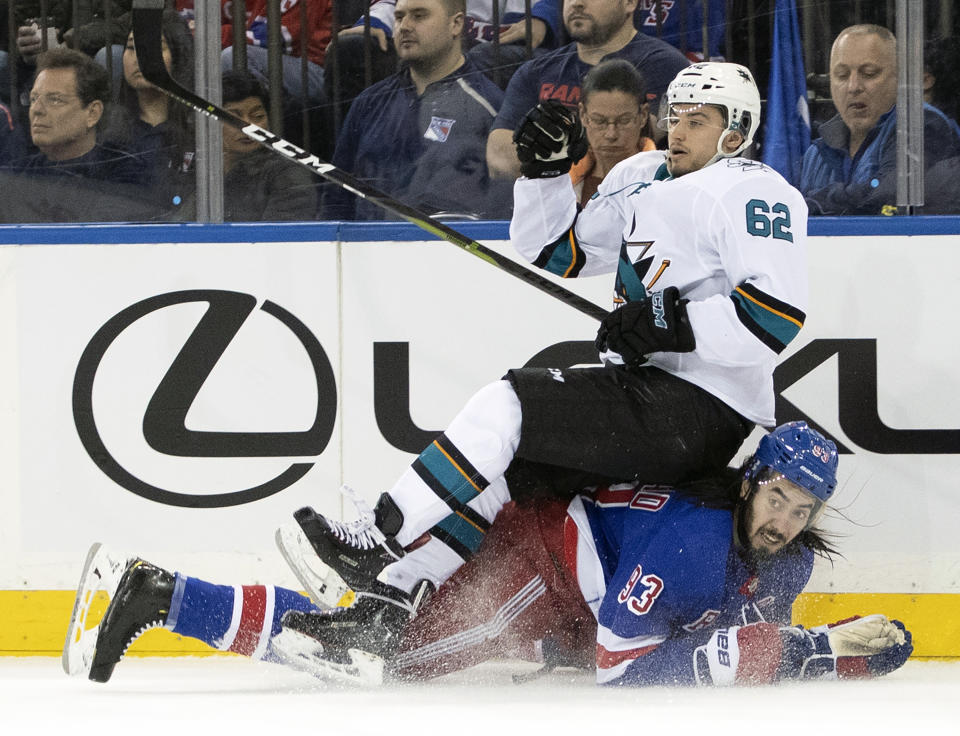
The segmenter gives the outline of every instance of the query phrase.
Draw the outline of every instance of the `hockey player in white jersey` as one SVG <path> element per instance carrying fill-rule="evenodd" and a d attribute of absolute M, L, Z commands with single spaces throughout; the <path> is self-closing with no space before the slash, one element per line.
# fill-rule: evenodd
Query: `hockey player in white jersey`
<path fill-rule="evenodd" d="M 567 277 L 614 272 L 614 311 L 602 321 L 596 340 L 605 365 L 582 368 L 519 369 L 480 390 L 379 501 L 375 510 L 362 509 L 359 520 L 344 525 L 303 508 L 294 515 L 321 560 L 359 594 L 349 616 L 360 626 L 385 619 L 385 606 L 412 612 L 424 579 L 437 587 L 476 552 L 503 503 L 543 491 L 571 495 L 590 484 L 641 479 L 649 483 L 674 484 L 724 468 L 755 424 L 775 425 L 772 375 L 777 356 L 801 329 L 806 308 L 806 208 L 802 196 L 773 170 L 738 155 L 750 145 L 760 117 L 760 97 L 749 70 L 736 64 L 706 63 L 689 66 L 676 77 L 667 91 L 668 152 L 641 153 L 620 163 L 607 176 L 593 200 L 580 212 L 568 171 L 587 149 L 583 128 L 572 112 L 546 101 L 532 110 L 514 133 L 523 175 L 516 183 L 511 238 L 518 251 L 539 266 Z M 293 567 L 309 590 L 316 571 L 294 561 Z"/>

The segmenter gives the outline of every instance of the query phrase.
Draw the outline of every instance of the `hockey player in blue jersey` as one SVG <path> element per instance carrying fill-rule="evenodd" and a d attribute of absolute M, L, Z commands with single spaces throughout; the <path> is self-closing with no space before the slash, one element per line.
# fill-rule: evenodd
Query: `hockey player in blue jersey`
<path fill-rule="evenodd" d="M 902 624 L 877 614 L 814 629 L 790 626 L 793 603 L 808 581 L 816 554 L 828 556 L 834 551 L 815 526 L 836 487 L 837 454 L 835 445 L 801 421 L 783 425 L 761 439 L 756 452 L 738 469 L 677 489 L 621 483 L 576 496 L 569 504 L 556 500 L 508 505 L 498 517 L 476 557 L 457 571 L 392 641 L 371 630 L 389 628 L 372 620 L 361 638 L 343 634 L 348 613 L 290 613 L 283 625 L 305 636 L 285 644 L 301 659 L 348 661 L 347 647 L 379 641 L 389 670 L 399 677 L 431 677 L 500 656 L 546 655 L 547 662 L 578 662 L 595 666 L 598 683 L 611 685 L 762 684 L 794 679 L 829 679 L 878 676 L 900 667 L 912 651 L 911 637 Z"/>
<path fill-rule="evenodd" d="M 808 580 L 815 555 L 833 551 L 815 526 L 836 486 L 837 448 L 799 421 L 781 427 L 761 440 L 755 454 L 740 468 L 699 484 L 695 495 L 658 486 L 619 484 L 576 496 L 570 504 L 554 499 L 505 506 L 475 558 L 455 573 L 434 596 L 418 604 L 418 613 L 392 637 L 393 626 L 376 618 L 359 628 L 344 608 L 322 611 L 296 592 L 269 586 L 218 586 L 179 573 L 173 574 L 138 559 L 111 558 L 95 546 L 84 570 L 64 655 L 66 671 L 105 682 L 130 643 L 151 626 L 162 626 L 219 648 L 283 663 L 337 680 L 379 682 L 385 671 L 400 679 L 433 677 L 498 656 L 516 656 L 595 667 L 600 684 L 759 684 L 791 679 L 828 679 L 878 676 L 900 667 L 912 652 L 911 637 L 902 624 L 877 614 L 814 629 L 789 626 L 792 604 Z M 84 634 L 88 602 L 99 583 L 112 597 L 102 623 Z"/>

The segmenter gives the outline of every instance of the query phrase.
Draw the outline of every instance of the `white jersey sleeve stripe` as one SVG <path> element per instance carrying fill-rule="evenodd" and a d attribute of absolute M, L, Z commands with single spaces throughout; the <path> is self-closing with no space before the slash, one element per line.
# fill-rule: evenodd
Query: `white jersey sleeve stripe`
<path fill-rule="evenodd" d="M 621 676 L 632 662 L 656 649 L 660 644 L 666 640 L 667 636 L 647 636 L 628 639 L 621 638 L 605 627 L 598 626 L 596 658 L 597 672 L 597 682 L 601 684 L 614 680 Z"/>

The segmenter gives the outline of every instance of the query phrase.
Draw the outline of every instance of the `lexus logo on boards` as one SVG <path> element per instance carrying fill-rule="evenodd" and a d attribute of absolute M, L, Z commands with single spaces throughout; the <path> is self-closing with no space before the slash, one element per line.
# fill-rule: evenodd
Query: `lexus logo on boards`
<path fill-rule="evenodd" d="M 105 474 L 122 487 L 142 497 L 168 505 L 198 508 L 223 507 L 249 503 L 277 493 L 301 479 L 313 466 L 313 462 L 291 462 L 286 469 L 268 481 L 228 492 L 208 493 L 198 488 L 171 490 L 157 486 L 139 477 L 136 468 L 124 467 L 108 450 L 97 424 L 93 398 L 94 382 L 106 352 L 119 336 L 144 317 L 173 306 L 192 303 L 207 303 L 207 308 L 154 391 L 143 415 L 143 437 L 152 449 L 166 455 L 193 458 L 307 457 L 322 454 L 332 436 L 336 415 L 337 394 L 332 366 L 317 338 L 297 317 L 274 302 L 265 301 L 257 311 L 257 299 L 249 294 L 219 290 L 187 290 L 156 295 L 125 308 L 100 327 L 83 352 L 76 369 L 73 387 L 73 417 L 80 439 L 87 453 Z M 316 386 L 317 404 L 312 424 L 306 431 L 284 432 L 249 432 L 199 431 L 188 429 L 184 421 L 205 381 L 248 319 L 255 319 L 268 315 L 279 328 L 289 330 L 303 346 L 310 363 Z"/>

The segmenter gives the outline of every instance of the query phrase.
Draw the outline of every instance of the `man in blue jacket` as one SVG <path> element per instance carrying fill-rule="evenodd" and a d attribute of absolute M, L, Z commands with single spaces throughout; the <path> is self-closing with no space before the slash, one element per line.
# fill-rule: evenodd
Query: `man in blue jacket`
<path fill-rule="evenodd" d="M 398 0 L 395 13 L 395 40 L 400 58 L 407 65 L 399 72 L 365 90 L 353 103 L 339 136 L 332 163 L 411 206 L 431 214 L 456 213 L 488 219 L 507 219 L 512 211 L 512 194 L 509 184 L 490 181 L 484 158 L 485 139 L 502 100 L 503 92 L 464 57 L 461 46 L 465 0 Z M 326 188 L 322 216 L 329 220 L 378 220 L 384 217 L 382 210 L 339 188 Z"/>
<path fill-rule="evenodd" d="M 889 30 L 880 26 L 865 24 L 848 27 L 839 34 L 832 47 L 830 63 L 831 96 L 838 114 L 820 126 L 820 136 L 805 153 L 799 186 L 807 201 L 811 215 L 881 214 L 884 207 L 896 204 L 896 130 L 897 70 L 895 37 Z M 943 112 L 924 104 L 924 165 L 927 170 L 940 160 L 960 154 L 960 139 Z"/>

